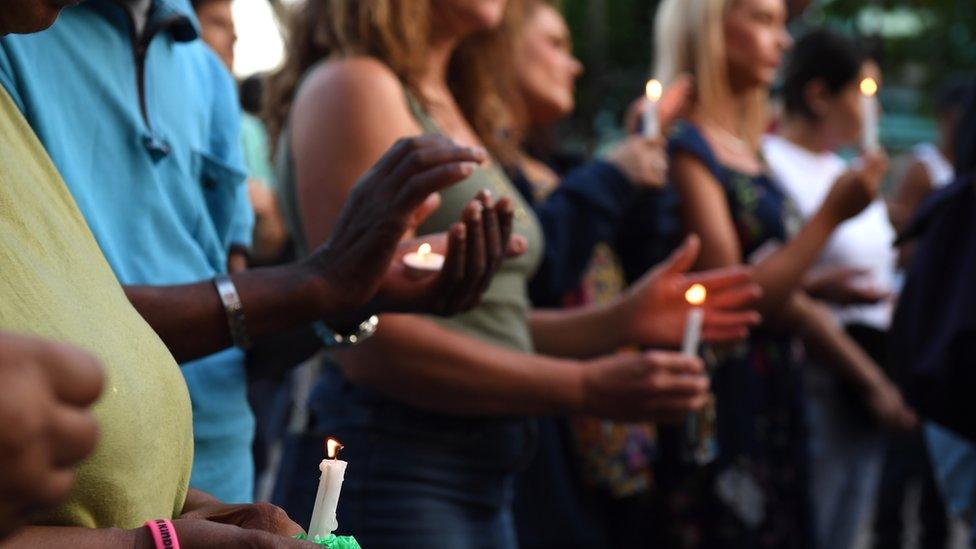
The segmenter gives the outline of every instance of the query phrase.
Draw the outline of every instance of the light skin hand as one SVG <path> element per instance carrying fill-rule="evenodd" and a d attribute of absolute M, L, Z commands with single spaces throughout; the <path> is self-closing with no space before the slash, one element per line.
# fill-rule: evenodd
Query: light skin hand
<path fill-rule="evenodd" d="M 681 345 L 686 319 L 691 306 L 685 299 L 685 291 L 694 284 L 701 284 L 708 290 L 704 306 L 703 339 L 710 342 L 729 342 L 743 339 L 748 336 L 749 329 L 761 323 L 761 316 L 751 308 L 762 295 L 761 288 L 753 282 L 748 267 L 733 267 L 697 273 L 688 273 L 696 262 L 701 246 L 698 238 L 692 234 L 679 249 L 666 261 L 652 270 L 630 288 L 617 303 L 621 327 L 631 344 L 676 348 Z"/>

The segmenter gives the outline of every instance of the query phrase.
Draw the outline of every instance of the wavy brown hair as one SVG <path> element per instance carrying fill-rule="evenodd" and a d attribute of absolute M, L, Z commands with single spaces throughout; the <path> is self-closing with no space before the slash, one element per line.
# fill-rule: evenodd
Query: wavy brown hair
<path fill-rule="evenodd" d="M 411 93 L 422 103 L 427 103 L 416 84 L 426 62 L 433 0 L 307 0 L 291 14 L 286 25 L 287 54 L 283 66 L 269 77 L 263 111 L 273 150 L 275 150 L 302 78 L 306 72 L 318 62 L 331 56 L 341 57 L 370 56 L 378 59 L 388 66 Z M 515 159 L 515 147 L 507 131 L 509 116 L 506 106 L 515 92 L 511 63 L 512 34 L 518 27 L 522 0 L 509 0 L 504 21 L 499 28 L 469 36 L 459 45 L 450 62 L 447 82 L 465 117 L 491 152 L 503 164 Z"/>

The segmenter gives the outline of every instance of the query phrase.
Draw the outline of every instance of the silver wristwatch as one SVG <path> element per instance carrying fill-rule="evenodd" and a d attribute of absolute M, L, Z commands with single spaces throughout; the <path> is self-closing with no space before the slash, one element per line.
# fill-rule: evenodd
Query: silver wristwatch
<path fill-rule="evenodd" d="M 350 333 L 342 334 L 338 333 L 331 329 L 322 322 L 316 322 L 314 325 L 315 332 L 327 347 L 354 346 L 359 344 L 369 338 L 376 332 L 379 321 L 378 316 L 373 315 L 362 322 Z"/>

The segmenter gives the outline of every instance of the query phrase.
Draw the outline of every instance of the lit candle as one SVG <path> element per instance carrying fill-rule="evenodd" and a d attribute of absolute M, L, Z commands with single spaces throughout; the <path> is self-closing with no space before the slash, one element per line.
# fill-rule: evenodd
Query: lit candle
<path fill-rule="evenodd" d="M 711 400 L 702 411 L 690 415 L 686 421 L 682 449 L 684 458 L 687 462 L 703 465 L 707 464 L 714 460 L 717 453 L 714 435 L 715 415 L 714 400 Z M 685 300 L 692 306 L 687 317 L 682 348 L 682 353 L 691 356 L 698 356 L 704 317 L 704 304 L 708 293 L 702 284 L 694 284 L 685 292 Z"/>
<path fill-rule="evenodd" d="M 338 528 L 336 513 L 338 502 L 347 462 L 339 460 L 338 455 L 343 446 L 339 440 L 330 436 L 326 441 L 326 451 L 327 459 L 322 460 L 319 467 L 321 472 L 320 479 L 308 533 L 309 539 L 315 539 L 316 536 L 327 537 Z"/>
<path fill-rule="evenodd" d="M 879 87 L 876 81 L 872 78 L 868 77 L 863 79 L 860 84 L 861 97 L 860 99 L 862 128 L 861 126 L 862 149 L 866 151 L 875 150 L 880 147 L 879 140 L 878 117 L 879 109 L 877 95 Z"/>
<path fill-rule="evenodd" d="M 657 80 L 651 79 L 647 81 L 645 88 L 645 98 L 643 110 L 642 128 L 643 136 L 649 139 L 657 139 L 660 135 L 660 124 L 658 114 L 658 104 L 663 94 L 663 85 Z"/>
<path fill-rule="evenodd" d="M 426 273 L 431 272 L 439 272 L 443 267 L 445 258 L 443 255 L 433 252 L 430 243 L 422 243 L 416 252 L 406 254 L 403 259 L 404 263 L 412 270 Z"/>
<path fill-rule="evenodd" d="M 705 301 L 707 292 L 704 286 L 700 284 L 694 284 L 685 292 L 685 299 L 693 307 L 689 310 L 686 322 L 682 350 L 682 354 L 694 356 L 698 354 L 704 316 L 704 311 L 702 307 Z"/>

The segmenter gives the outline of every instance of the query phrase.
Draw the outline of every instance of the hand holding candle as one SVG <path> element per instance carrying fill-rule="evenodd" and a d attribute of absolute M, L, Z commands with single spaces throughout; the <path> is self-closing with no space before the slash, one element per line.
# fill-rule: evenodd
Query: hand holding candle
<path fill-rule="evenodd" d="M 326 453 L 327 459 L 322 460 L 319 467 L 321 475 L 308 533 L 309 538 L 313 540 L 316 536 L 327 537 L 338 528 L 336 512 L 347 463 L 338 459 L 338 455 L 343 446 L 339 440 L 330 436 L 326 441 Z"/>
<path fill-rule="evenodd" d="M 866 151 L 872 151 L 880 148 L 878 123 L 879 107 L 877 96 L 879 88 L 877 81 L 871 77 L 867 77 L 862 80 L 860 84 L 860 89 L 861 95 L 860 100 L 862 123 L 861 129 L 862 149 Z"/>

